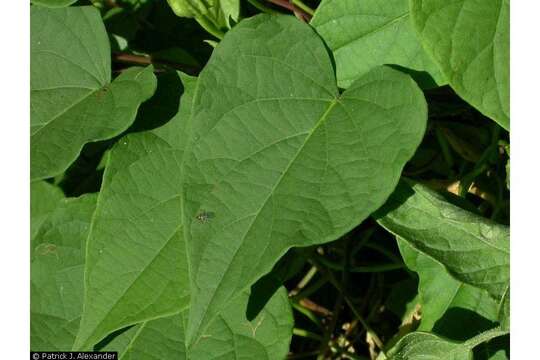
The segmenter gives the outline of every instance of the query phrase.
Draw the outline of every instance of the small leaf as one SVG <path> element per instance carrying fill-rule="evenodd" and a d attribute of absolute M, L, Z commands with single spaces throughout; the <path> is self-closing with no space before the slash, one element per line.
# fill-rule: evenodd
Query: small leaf
<path fill-rule="evenodd" d="M 94 232 L 90 234 L 88 249 L 90 256 L 86 264 L 87 282 L 85 303 L 92 304 L 86 307 L 76 347 L 83 348 L 92 346 L 111 332 L 146 320 L 179 312 L 189 304 L 189 288 L 187 264 L 182 226 L 183 222 L 182 216 L 183 156 L 190 130 L 188 119 L 190 115 L 192 93 L 196 83 L 195 78 L 178 73 L 185 89 L 178 114 L 163 126 L 152 131 L 129 135 L 120 140 L 109 154 L 100 195 L 100 203 L 93 222 Z M 157 287 L 163 291 L 159 298 L 151 297 Z M 102 294 L 111 302 L 94 302 L 101 297 L 96 294 Z M 129 263 L 133 271 L 129 272 L 122 264 Z M 108 286 L 110 279 L 114 279 L 115 287 Z M 142 311 L 133 311 L 134 304 Z M 111 307 L 117 301 L 121 306 Z M 125 252 L 126 247 L 133 250 Z"/>
<path fill-rule="evenodd" d="M 279 258 L 291 247 L 318 244 L 336 239 L 357 225 L 384 202 L 396 185 L 404 164 L 412 155 L 423 137 L 426 121 L 426 107 L 423 95 L 410 77 L 387 67 L 376 68 L 356 81 L 340 96 L 330 58 L 322 41 L 309 26 L 290 16 L 258 15 L 235 26 L 215 50 L 197 82 L 190 121 L 192 141 L 185 162 L 185 204 L 184 212 L 192 282 L 192 304 L 187 334 L 190 344 L 197 342 L 213 318 L 240 292 L 270 271 Z M 214 212 L 214 219 L 203 224 L 195 219 L 201 211 Z"/>
<path fill-rule="evenodd" d="M 446 201 L 443 196 L 419 184 L 410 185 L 402 180 L 387 203 L 374 215 L 378 222 L 389 231 L 403 239 L 416 249 L 441 263 L 454 278 L 464 283 L 486 290 L 496 301 L 501 301 L 509 285 L 510 274 L 509 269 L 509 227 L 495 223 L 460 208 Z"/>
<path fill-rule="evenodd" d="M 109 42 L 99 13 L 95 7 L 71 7 L 63 9 L 50 9 L 34 6 L 31 9 L 31 179 L 40 179 L 55 176 L 64 171 L 76 158 L 85 143 L 110 138 L 121 133 L 133 122 L 139 105 L 153 94 L 157 83 L 151 67 L 128 69 L 110 84 L 111 72 Z"/>
<path fill-rule="evenodd" d="M 92 215 L 95 208 L 97 196 L 92 194 L 77 198 L 60 200 L 57 207 L 43 223 L 34 240 L 32 251 L 31 274 L 31 349 L 38 351 L 65 351 L 71 348 L 78 329 L 83 303 L 83 293 L 85 245 Z"/>
<path fill-rule="evenodd" d="M 446 0 L 411 0 L 410 4 L 413 22 L 426 49 L 438 64 L 453 89 L 465 100 L 485 115 L 491 118 L 508 131 L 510 126 L 509 95 L 510 72 L 509 65 L 509 0 L 456 0 L 450 2 Z"/>
<path fill-rule="evenodd" d="M 376 0 L 323 0 L 317 9 L 311 23 L 327 44 L 332 51 L 336 62 L 336 73 L 339 87 L 348 88 L 351 83 L 377 66 L 388 64 L 397 65 L 411 70 L 428 72 L 439 85 L 445 83 L 444 77 L 440 73 L 438 67 L 424 51 L 411 22 L 407 0 L 388 0 L 384 1 Z"/>
<path fill-rule="evenodd" d="M 126 136 L 119 141 L 110 154 L 88 242 L 85 284 L 85 307 L 80 329 L 74 349 L 88 349 L 111 332 L 142 321 L 179 312 L 188 305 L 189 297 L 188 273 L 182 225 L 182 202 L 180 196 L 180 184 L 174 180 L 178 177 L 178 165 L 181 161 L 182 152 L 172 149 L 167 143 L 149 132 Z"/>

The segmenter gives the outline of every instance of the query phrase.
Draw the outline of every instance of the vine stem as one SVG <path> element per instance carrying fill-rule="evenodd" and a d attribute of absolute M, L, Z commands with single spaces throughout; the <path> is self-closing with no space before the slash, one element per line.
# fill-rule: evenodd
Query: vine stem
<path fill-rule="evenodd" d="M 286 9 L 294 13 L 296 17 L 297 17 L 301 20 L 307 22 L 309 22 L 312 16 L 310 14 L 303 10 L 299 7 L 292 3 L 287 0 L 266 0 L 269 2 L 276 5 Z"/>
<path fill-rule="evenodd" d="M 314 265 L 318 267 L 320 272 L 327 274 L 329 280 L 332 285 L 342 294 L 344 300 L 355 316 L 365 329 L 367 333 L 371 336 L 375 344 L 382 352 L 384 347 L 384 345 L 380 338 L 363 317 L 357 310 L 353 303 L 349 298 L 347 294 L 344 293 L 344 290 L 337 281 L 331 272 L 326 270 L 318 261 L 319 260 L 311 256 L 307 257 L 312 261 Z"/>
<path fill-rule="evenodd" d="M 297 336 L 308 338 L 310 338 L 318 341 L 322 341 L 322 337 L 319 335 L 304 329 L 294 328 L 293 330 L 293 334 Z"/>
<path fill-rule="evenodd" d="M 249 3 L 259 10 L 269 14 L 279 14 L 279 12 L 266 6 L 257 0 L 247 0 Z"/>
<path fill-rule="evenodd" d="M 301 9 L 312 17 L 314 14 L 314 10 L 312 9 L 301 1 L 302 0 L 291 0 L 291 2 L 299 8 Z"/>
<path fill-rule="evenodd" d="M 191 75 L 197 75 L 200 70 L 195 67 L 183 64 L 164 61 L 153 59 L 152 56 L 137 55 L 128 53 L 112 53 L 112 59 L 114 62 L 121 63 L 140 65 L 157 65 L 168 66 L 178 70 L 180 70 Z"/>

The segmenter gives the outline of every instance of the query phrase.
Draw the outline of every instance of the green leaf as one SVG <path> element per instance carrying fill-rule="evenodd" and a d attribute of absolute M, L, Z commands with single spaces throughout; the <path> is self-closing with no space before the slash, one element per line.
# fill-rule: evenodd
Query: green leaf
<path fill-rule="evenodd" d="M 492 329 L 464 342 L 455 342 L 447 340 L 430 333 L 422 332 L 417 332 L 411 333 L 402 338 L 387 354 L 387 360 L 473 360 L 472 350 L 478 345 L 500 336 L 507 334 L 507 332 L 499 329 Z"/>
<path fill-rule="evenodd" d="M 241 359 L 270 359 L 280 360 L 285 359 L 289 350 L 290 341 L 292 336 L 293 322 L 292 312 L 285 287 L 281 287 L 270 299 L 261 312 L 252 320 L 246 319 L 246 309 L 250 292 L 244 292 L 226 307 L 209 325 L 203 337 L 189 349 L 189 359 L 228 359 L 232 360 Z"/>
<path fill-rule="evenodd" d="M 81 197 L 60 200 L 57 207 L 43 223 L 37 234 L 32 248 L 31 277 L 31 349 L 42 351 L 64 351 L 71 348 L 78 328 L 83 304 L 82 298 L 83 292 L 85 245 L 91 219 L 96 203 L 96 195 L 91 194 Z"/>
<path fill-rule="evenodd" d="M 185 151 L 191 131 L 190 118 L 193 99 L 193 95 L 197 82 L 197 78 L 185 74 L 177 71 L 177 75 L 180 79 L 184 89 L 180 102 L 180 106 L 176 115 L 168 122 L 159 128 L 152 130 L 153 133 L 173 148 Z"/>
<path fill-rule="evenodd" d="M 179 114 L 164 126 L 151 132 L 129 135 L 120 141 L 110 154 L 88 245 L 87 279 L 85 310 L 76 348 L 88 348 L 114 330 L 142 321 L 147 324 L 139 331 L 133 327 L 113 341 L 112 346 L 118 349 L 129 347 L 122 358 L 127 359 L 145 349 L 149 355 L 151 346 L 159 347 L 163 358 L 181 358 L 182 348 L 173 348 L 172 344 L 183 340 L 180 333 L 170 329 L 181 324 L 173 320 L 151 320 L 185 308 L 189 299 L 188 271 L 182 235 L 182 209 L 178 207 L 181 193 L 182 154 L 187 130 L 184 115 L 189 115 L 192 92 L 196 79 L 181 74 L 186 91 Z M 201 342 L 190 350 L 194 355 L 188 358 L 207 359 L 233 359 L 251 354 L 266 356 L 270 359 L 281 359 L 286 355 L 292 331 L 292 316 L 286 293 L 282 289 L 266 305 L 258 316 L 250 322 L 246 318 L 248 295 L 240 296 L 214 320 Z M 152 295 L 161 293 L 155 289 L 171 296 L 157 298 Z M 158 336 L 160 331 L 169 334 L 166 339 Z M 138 272 L 133 277 L 128 271 L 134 269 Z M 245 349 L 234 344 L 246 343 Z M 138 336 L 127 341 L 125 336 Z M 171 331 L 158 330 L 164 326 Z M 137 312 L 133 309 L 149 309 Z"/>
<path fill-rule="evenodd" d="M 141 133 L 127 136 L 120 140 L 110 153 L 88 242 L 85 283 L 85 306 L 80 328 L 74 349 L 88 349 L 111 332 L 136 323 L 158 317 L 177 313 L 188 305 L 189 298 L 188 273 L 182 225 L 182 202 L 180 196 L 180 183 L 174 180 L 178 177 L 179 165 L 183 152 L 172 149 L 167 143 L 151 133 Z"/>
<path fill-rule="evenodd" d="M 57 207 L 60 200 L 64 198 L 64 195 L 61 189 L 44 181 L 38 181 L 36 182 L 32 182 L 30 186 L 30 203 L 31 207 L 30 211 L 31 225 L 31 239 L 34 239 L 40 227 L 50 213 Z"/>
<path fill-rule="evenodd" d="M 99 351 L 118 351 L 118 360 L 138 359 L 157 360 L 166 359 L 187 360 L 184 338 L 184 319 L 181 313 L 174 315 L 152 320 L 135 325 L 116 337 Z"/>
<path fill-rule="evenodd" d="M 441 264 L 413 248 L 404 240 L 398 237 L 399 249 L 408 268 L 418 273 L 419 277 L 419 290 L 422 313 L 420 325 L 417 330 L 422 331 L 430 331 L 454 340 L 465 340 L 494 326 L 493 322 L 497 320 L 498 304 L 486 291 L 464 283 L 452 277 Z"/>
<path fill-rule="evenodd" d="M 250 321 L 246 319 L 245 310 L 250 295 L 246 293 L 236 299 L 210 326 L 204 338 L 191 349 L 188 356 L 185 344 L 184 325 L 187 321 L 187 311 L 171 316 L 145 322 L 129 329 L 114 339 L 100 351 L 119 351 L 119 359 L 125 360 L 142 358 L 151 360 L 172 359 L 184 360 L 191 359 L 218 359 L 222 360 L 231 359 L 273 359 L 280 360 L 285 358 L 289 349 L 293 323 L 292 314 L 285 289 L 281 288 L 270 300 L 256 318 Z"/>
<path fill-rule="evenodd" d="M 192 282 L 192 304 L 187 334 L 190 345 L 197 342 L 213 318 L 239 293 L 271 270 L 276 261 L 291 247 L 318 244 L 336 239 L 357 225 L 384 202 L 396 185 L 405 162 L 411 157 L 423 136 L 426 124 L 426 104 L 421 91 L 409 76 L 387 67 L 376 68 L 356 81 L 343 94 L 339 95 L 331 61 L 324 44 L 309 26 L 290 16 L 260 15 L 243 21 L 228 32 L 199 76 L 193 100 L 191 123 L 192 144 L 186 154 L 184 219 L 190 259 L 190 274 Z"/>
<path fill-rule="evenodd" d="M 411 70 L 428 72 L 439 86 L 445 81 L 437 66 L 425 52 L 416 34 L 410 19 L 408 0 L 323 0 L 318 8 L 311 22 L 332 51 L 336 62 L 336 73 L 339 87 L 348 88 L 351 83 L 377 66 L 388 64 L 397 65 Z"/>
<path fill-rule="evenodd" d="M 99 13 L 95 7 L 73 7 L 62 9 L 50 9 L 35 6 L 31 7 L 31 179 L 38 179 L 50 177 L 60 174 L 75 160 L 85 143 L 111 138 L 121 133 L 134 121 L 140 103 L 149 98 L 155 90 L 156 82 L 152 67 L 143 68 L 132 68 L 124 72 L 111 83 L 111 71 L 109 42 Z"/>
<path fill-rule="evenodd" d="M 32 0 L 30 1 L 34 4 L 52 8 L 55 8 L 66 7 L 76 2 L 78 0 Z"/>
<path fill-rule="evenodd" d="M 420 184 L 411 185 L 403 180 L 398 186 L 388 201 L 375 216 L 378 222 L 390 232 L 402 238 L 419 251 L 431 257 L 443 265 L 451 276 L 464 283 L 486 290 L 496 301 L 501 301 L 509 285 L 510 274 L 509 269 L 509 228 L 490 221 L 450 203 L 441 195 Z"/>
<path fill-rule="evenodd" d="M 438 64 L 453 89 L 464 99 L 485 115 L 491 118 L 508 131 L 510 125 L 509 100 L 509 4 L 510 0 L 411 0 L 410 4 L 413 22 L 426 49 Z"/>
<path fill-rule="evenodd" d="M 86 265 L 87 281 L 85 303 L 89 304 L 86 308 L 76 347 L 89 348 L 111 332 L 127 326 L 178 312 L 187 306 L 189 299 L 189 287 L 185 248 L 182 226 L 182 167 L 184 150 L 189 134 L 188 121 L 190 114 L 192 93 L 196 78 L 179 73 L 185 89 L 178 114 L 160 128 L 147 132 L 129 135 L 120 140 L 109 155 L 99 200 L 88 247 L 90 255 Z M 156 289 L 161 289 L 162 293 L 155 297 Z M 132 306 L 136 306 L 142 311 L 134 312 Z M 110 301 L 99 302 L 102 296 Z M 115 283 L 114 287 L 109 286 L 112 278 Z M 130 248 L 130 253 L 124 250 Z"/>

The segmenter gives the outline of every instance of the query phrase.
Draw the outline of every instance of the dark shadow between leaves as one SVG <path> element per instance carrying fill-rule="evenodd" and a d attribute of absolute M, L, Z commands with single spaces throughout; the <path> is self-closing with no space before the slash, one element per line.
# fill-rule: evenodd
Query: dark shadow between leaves
<path fill-rule="evenodd" d="M 337 68 L 335 58 L 332 50 L 328 45 L 322 36 L 319 35 L 314 27 L 310 25 L 310 26 L 314 32 L 318 35 L 321 40 L 322 41 L 327 53 L 328 53 L 332 67 L 335 79 L 336 77 L 336 83 L 337 81 Z M 344 89 L 339 88 L 339 93 L 341 94 L 342 93 Z M 336 85 L 337 87 L 337 82 Z"/>
<path fill-rule="evenodd" d="M 179 112 L 180 100 L 184 89 L 179 74 L 175 71 L 157 74 L 157 88 L 155 93 L 152 98 L 142 104 L 140 107 L 135 120 L 128 130 L 121 134 L 111 139 L 85 144 L 80 154 L 74 163 L 63 174 L 59 184 L 67 196 L 74 197 L 87 193 L 99 192 L 101 184 L 103 170 L 97 168 L 106 150 L 110 149 L 117 140 L 129 133 L 147 131 L 162 126 L 173 118 Z"/>
<path fill-rule="evenodd" d="M 132 126 L 128 129 L 127 133 L 146 131 L 160 127 L 172 119 L 178 113 L 180 104 L 180 100 L 184 90 L 182 82 L 178 72 L 174 71 L 163 72 L 156 74 L 157 80 L 157 89 L 153 96 L 147 101 L 143 103 L 139 109 L 137 116 Z"/>
<path fill-rule="evenodd" d="M 389 67 L 407 74 L 413 78 L 420 88 L 425 89 L 423 90 L 431 89 L 439 87 L 435 81 L 428 72 L 423 71 L 419 71 L 411 69 L 398 65 L 392 64 L 388 64 Z"/>
<path fill-rule="evenodd" d="M 457 307 L 452 307 L 446 311 L 444 315 L 436 322 L 433 328 L 433 332 L 455 341 L 464 341 L 473 337 L 480 333 L 496 327 L 498 325 L 490 320 L 471 310 Z"/>
<path fill-rule="evenodd" d="M 305 259 L 293 248 L 288 251 L 278 262 L 270 272 L 261 278 L 251 287 L 251 291 L 246 312 L 246 317 L 250 322 L 257 317 L 257 316 L 271 298 L 281 286 L 285 282 L 301 270 L 305 263 Z"/>
<path fill-rule="evenodd" d="M 396 209 L 400 206 L 407 201 L 407 199 L 415 194 L 415 193 L 412 187 L 413 182 L 410 180 L 402 177 L 399 181 L 393 193 L 389 197 L 385 203 L 377 210 L 371 216 L 376 220 L 380 219 L 384 217 L 389 213 Z"/>
<path fill-rule="evenodd" d="M 484 360 L 499 359 L 498 354 L 505 356 L 500 356 L 506 359 L 510 359 L 510 335 L 509 334 L 492 339 L 488 342 L 482 344 L 473 349 L 474 359 L 477 360 Z"/>
<path fill-rule="evenodd" d="M 131 328 L 137 325 L 131 325 L 133 326 L 128 326 L 124 328 L 115 331 L 111 333 L 94 346 L 93 351 L 100 351 L 112 341 L 117 337 L 119 336 Z"/>

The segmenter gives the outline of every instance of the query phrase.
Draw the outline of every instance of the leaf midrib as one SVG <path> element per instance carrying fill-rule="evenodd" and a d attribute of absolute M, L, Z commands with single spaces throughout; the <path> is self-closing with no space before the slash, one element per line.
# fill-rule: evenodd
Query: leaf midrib
<path fill-rule="evenodd" d="M 334 107 L 339 103 L 339 98 L 337 97 L 329 101 L 330 103 L 328 107 L 317 122 L 313 128 L 308 134 L 296 153 L 287 165 L 287 166 L 277 180 L 275 184 L 270 190 L 267 197 L 263 201 L 256 213 L 251 222 L 247 227 L 245 232 L 242 236 L 241 244 L 236 249 L 232 256 L 233 260 L 236 257 L 239 250 L 245 242 L 245 238 L 249 231 L 252 229 L 253 225 L 273 194 L 288 172 L 288 171 L 302 152 L 305 146 L 309 141 L 312 136 L 320 126 L 324 123 Z M 217 287 L 213 292 L 208 304 L 211 304 L 223 282 L 221 281 L 228 272 L 229 271 L 231 262 L 229 262 L 226 269 L 222 273 L 222 275 Z M 201 320 L 205 318 L 209 309 L 208 305 L 200 318 Z M 216 313 L 213 317 L 208 320 L 207 324 L 211 324 L 212 320 L 220 313 Z M 201 331 L 196 332 L 203 332 L 210 326 L 208 325 Z M 196 330 L 200 330 L 198 326 Z"/>

